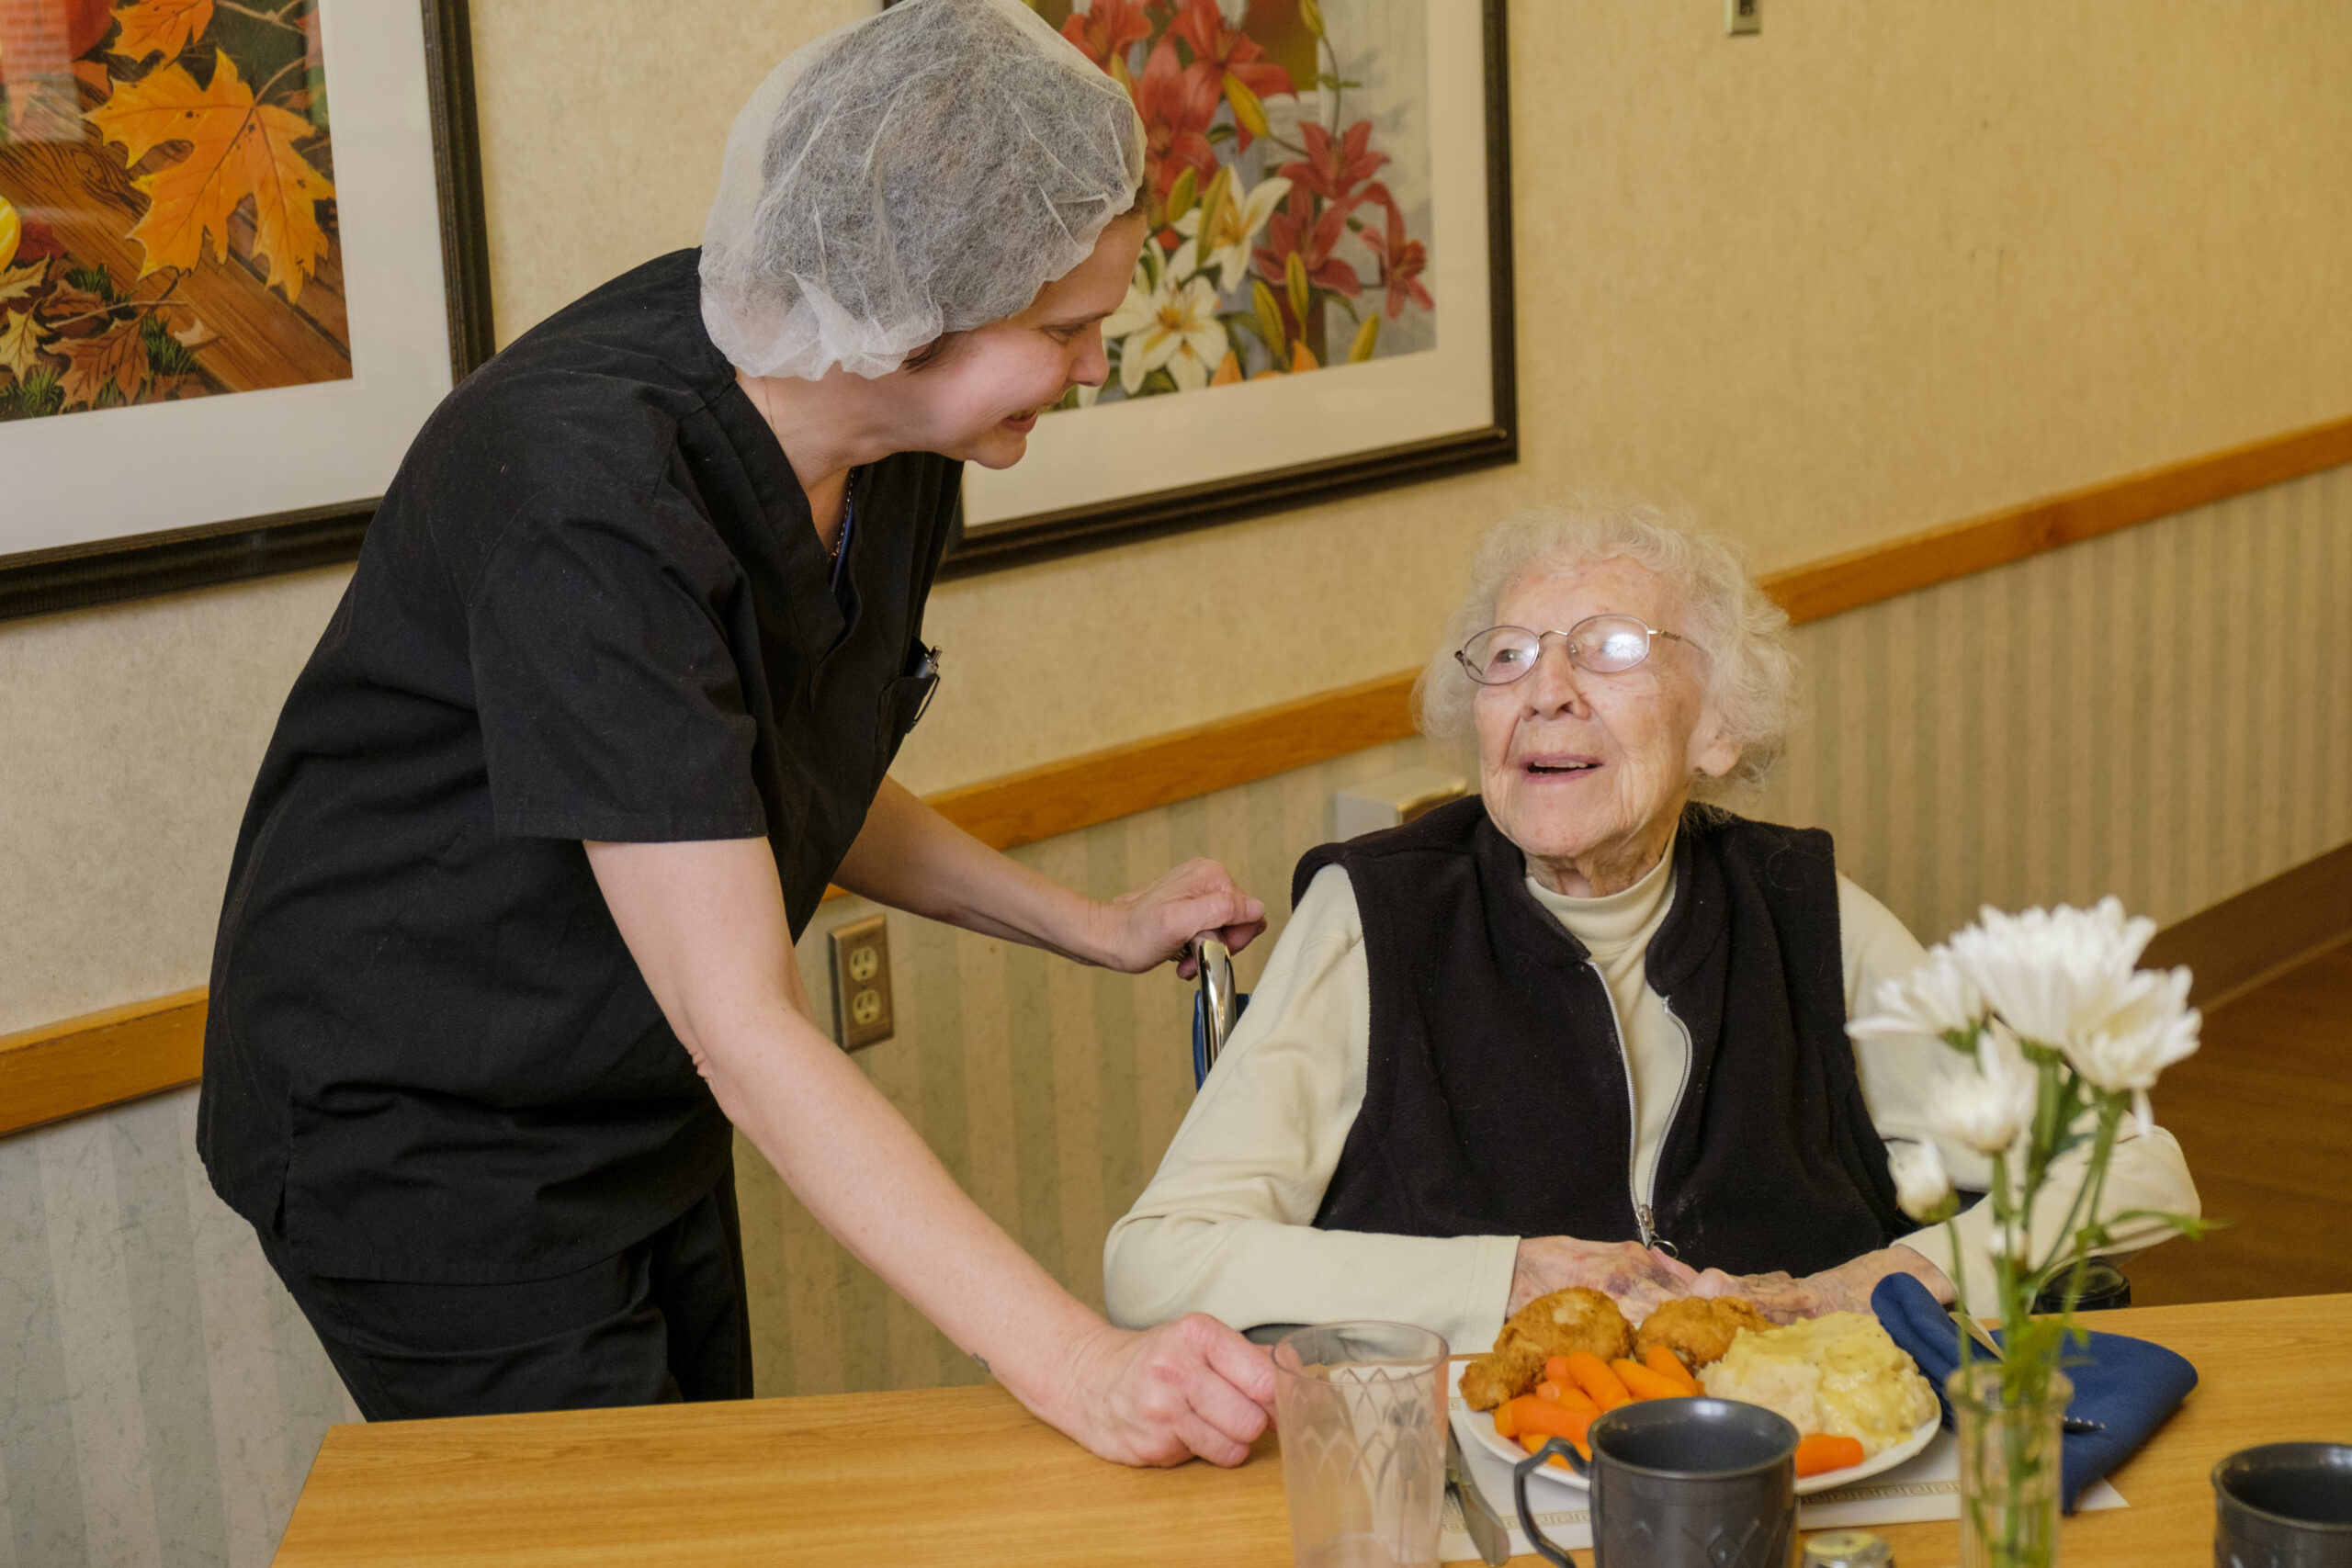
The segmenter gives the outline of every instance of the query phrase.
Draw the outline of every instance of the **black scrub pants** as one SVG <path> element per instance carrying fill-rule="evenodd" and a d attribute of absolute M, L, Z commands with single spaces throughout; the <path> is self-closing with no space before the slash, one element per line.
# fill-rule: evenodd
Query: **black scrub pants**
<path fill-rule="evenodd" d="M 751 1346 L 740 1229 L 731 1169 L 714 1190 L 654 1235 L 587 1268 L 545 1280 L 482 1285 L 367 1280 L 316 1276 L 293 1269 L 266 1236 L 263 1248 L 318 1336 L 361 1411 L 370 1421 L 744 1398 L 752 1393 Z"/>

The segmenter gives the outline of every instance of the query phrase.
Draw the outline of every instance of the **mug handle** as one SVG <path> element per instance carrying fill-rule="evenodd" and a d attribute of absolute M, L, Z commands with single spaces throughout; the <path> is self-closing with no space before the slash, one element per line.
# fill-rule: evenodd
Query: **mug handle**
<path fill-rule="evenodd" d="M 1555 1453 L 1563 1456 L 1579 1475 L 1590 1475 L 1587 1462 L 1567 1441 L 1555 1436 L 1549 1438 L 1541 1450 L 1513 1466 L 1513 1495 L 1521 1526 L 1533 1550 L 1557 1568 L 1575 1568 L 1571 1559 L 1544 1537 L 1537 1525 L 1526 1494 L 1529 1477 Z"/>

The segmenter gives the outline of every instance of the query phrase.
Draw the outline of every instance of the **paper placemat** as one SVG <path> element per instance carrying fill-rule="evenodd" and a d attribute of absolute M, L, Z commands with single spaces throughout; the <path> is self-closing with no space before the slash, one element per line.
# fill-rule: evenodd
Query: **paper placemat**
<path fill-rule="evenodd" d="M 1902 1465 L 1848 1487 L 1799 1498 L 1800 1528 L 1805 1530 L 1959 1518 L 1959 1496 L 1956 1441 L 1949 1431 L 1939 1431 L 1920 1453 Z M 1457 1395 L 1450 1400 L 1451 1415 L 1472 1475 L 1480 1491 L 1509 1527 L 1514 1556 L 1534 1551 L 1517 1521 L 1510 1465 L 1487 1450 L 1468 1427 L 1469 1409 Z M 1532 1482 L 1528 1492 L 1542 1530 L 1564 1550 L 1591 1547 L 1589 1517 L 1582 1493 L 1556 1483 Z M 1444 1500 L 1441 1557 L 1444 1562 L 1477 1561 L 1477 1554 L 1463 1525 L 1458 1503 L 1449 1491 Z M 2086 1490 L 2077 1510 L 2120 1508 L 2129 1506 L 2105 1480 Z M 1462 1364 L 1456 1363 L 1452 1375 L 1457 1384 Z"/>

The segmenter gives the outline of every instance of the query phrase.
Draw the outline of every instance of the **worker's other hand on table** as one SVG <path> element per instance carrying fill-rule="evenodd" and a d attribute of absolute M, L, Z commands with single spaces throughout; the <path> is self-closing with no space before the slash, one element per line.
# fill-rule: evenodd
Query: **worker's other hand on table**
<path fill-rule="evenodd" d="M 1215 932 L 1229 949 L 1240 950 L 1267 928 L 1263 902 L 1246 894 L 1219 863 L 1195 858 L 1179 865 L 1144 887 L 1093 906 L 1091 952 L 1085 956 L 1103 966 L 1138 974 L 1177 956 L 1180 975 L 1189 979 L 1197 973 L 1198 959 L 1192 942 L 1199 933 Z"/>
<path fill-rule="evenodd" d="M 1220 1466 L 1238 1466 L 1270 1419 L 1276 1380 L 1269 1353 L 1206 1314 L 1192 1314 L 1137 1334 L 1103 1325 L 1070 1359 L 1068 1408 L 1076 1419 L 1057 1423 L 1097 1456 L 1128 1465 L 1172 1467 L 1196 1455 Z"/>

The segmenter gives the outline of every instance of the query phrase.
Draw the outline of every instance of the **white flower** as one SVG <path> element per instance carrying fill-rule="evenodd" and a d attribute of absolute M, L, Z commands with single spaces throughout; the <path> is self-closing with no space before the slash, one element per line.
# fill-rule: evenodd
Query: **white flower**
<path fill-rule="evenodd" d="M 2109 1093 L 2132 1092 L 2135 1115 L 2143 1136 L 2154 1131 L 2148 1094 L 2162 1070 L 2197 1051 L 2202 1016 L 2186 1004 L 2192 976 L 2186 967 L 2165 972 L 2143 971 L 2134 976 L 2134 997 L 2096 1030 L 2069 1039 L 2062 1045 L 2069 1063 L 2082 1079 Z"/>
<path fill-rule="evenodd" d="M 2037 1105 L 2039 1084 L 2034 1068 L 2025 1058 L 2016 1036 L 1996 1021 L 1979 1035 L 1972 1066 L 1946 1073 L 1928 1117 L 1938 1134 L 1984 1155 L 1997 1155 L 2008 1149 L 2030 1122 Z"/>
<path fill-rule="evenodd" d="M 1912 1218 L 1927 1224 L 1942 1218 L 1954 1191 L 1937 1147 L 1931 1143 L 1896 1143 L 1889 1145 L 1890 1172 L 1896 1186 L 1899 1207 Z"/>
<path fill-rule="evenodd" d="M 1218 293 L 1231 293 L 1246 278 L 1251 243 L 1287 195 L 1293 182 L 1277 175 L 1261 182 L 1237 201 L 1227 177 L 1213 181 L 1207 198 L 1181 216 L 1173 226 L 1186 241 L 1170 259 L 1170 271 L 1179 280 L 1215 269 Z"/>
<path fill-rule="evenodd" d="M 1954 961 L 1948 948 L 1939 945 L 1928 950 L 1925 961 L 1905 975 L 1882 981 L 1873 996 L 1879 1011 L 1849 1022 L 1849 1032 L 1852 1038 L 1921 1038 L 1938 1041 L 1950 1032 L 1972 1031 L 1985 1014 L 1985 1003 Z"/>
<path fill-rule="evenodd" d="M 2014 916 L 1986 907 L 1976 924 L 1953 934 L 1948 945 L 1955 967 L 2010 1027 L 2026 1039 L 2058 1049 L 2103 1031 L 2113 1032 L 2112 1018 L 2141 1000 L 2133 965 L 2156 928 L 2145 918 L 2126 919 L 2120 901 L 2110 896 L 2088 911 L 2063 906 L 2054 910 L 2034 908 Z"/>
<path fill-rule="evenodd" d="M 1164 271 L 1148 294 L 1139 285 L 1146 270 L 1140 266 L 1121 306 L 1102 323 L 1105 335 L 1122 340 L 1121 385 L 1126 395 L 1135 396 L 1147 374 L 1166 366 L 1181 391 L 1203 389 L 1230 345 L 1226 328 L 1216 318 L 1217 294 L 1204 277 L 1177 278 L 1172 267 Z"/>

